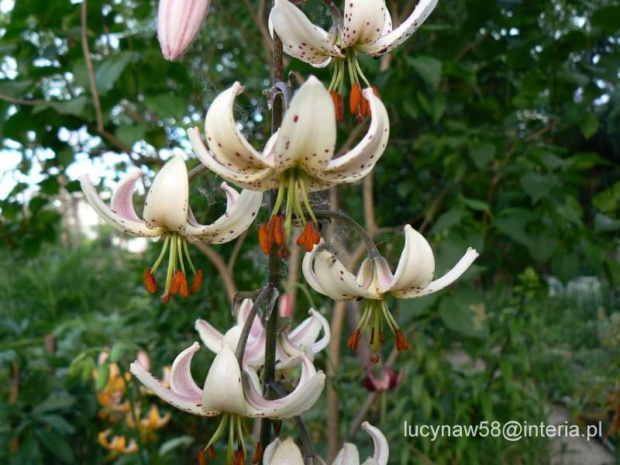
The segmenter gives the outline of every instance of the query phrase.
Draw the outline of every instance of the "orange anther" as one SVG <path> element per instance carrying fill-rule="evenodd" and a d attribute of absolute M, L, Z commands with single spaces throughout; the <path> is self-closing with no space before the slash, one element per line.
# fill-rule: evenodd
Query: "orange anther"
<path fill-rule="evenodd" d="M 274 224 L 273 228 L 274 240 L 278 246 L 282 246 L 285 242 L 284 219 L 284 215 L 277 215 L 271 219 Z"/>
<path fill-rule="evenodd" d="M 176 295 L 180 290 L 181 286 L 181 281 L 183 280 L 184 276 L 182 272 L 183 271 L 177 270 L 179 271 L 176 271 L 172 279 L 171 284 L 169 290 L 169 295 L 172 296 Z"/>
<path fill-rule="evenodd" d="M 157 286 L 155 278 L 152 272 L 151 273 L 151 268 L 147 268 L 144 272 L 143 279 L 146 290 L 151 294 L 154 294 L 157 290 Z"/>
<path fill-rule="evenodd" d="M 354 115 L 357 114 L 360 108 L 360 103 L 364 103 L 362 102 L 366 99 L 362 99 L 361 87 L 359 83 L 357 82 L 352 86 L 350 95 L 349 104 L 350 113 Z"/>
<path fill-rule="evenodd" d="M 203 275 L 202 270 L 199 269 L 196 273 L 194 277 L 190 291 L 192 294 L 196 292 L 200 286 L 202 282 L 203 278 Z"/>
<path fill-rule="evenodd" d="M 343 97 L 339 95 L 336 91 L 332 90 L 330 93 L 334 105 L 336 117 L 337 122 L 341 122 L 343 118 L 344 114 L 344 101 Z"/>
<path fill-rule="evenodd" d="M 215 451 L 213 445 L 210 445 L 208 449 L 209 457 L 211 460 L 215 459 Z"/>
<path fill-rule="evenodd" d="M 269 255 L 271 249 L 271 245 L 269 239 L 268 229 L 266 224 L 262 224 L 259 229 L 259 244 L 261 249 L 265 255 Z"/>
<path fill-rule="evenodd" d="M 261 459 L 263 454 L 263 450 L 262 445 L 259 441 L 256 445 L 255 450 L 252 461 L 252 465 L 254 465 L 258 464 Z"/>
<path fill-rule="evenodd" d="M 395 332 L 396 342 L 396 346 L 397 350 L 408 350 L 409 346 L 407 342 L 405 337 L 400 329 L 397 329 Z"/>
<path fill-rule="evenodd" d="M 183 298 L 187 298 L 189 295 L 189 293 L 187 281 L 185 274 L 181 272 L 179 280 L 180 281 L 179 288 L 179 292 Z"/>
<path fill-rule="evenodd" d="M 198 457 L 198 461 L 199 465 L 206 465 L 205 450 L 202 446 L 199 451 Z"/>
<path fill-rule="evenodd" d="M 356 351 L 359 345 L 360 340 L 361 336 L 361 333 L 359 329 L 356 329 L 351 336 L 348 341 L 347 345 L 351 350 Z"/>

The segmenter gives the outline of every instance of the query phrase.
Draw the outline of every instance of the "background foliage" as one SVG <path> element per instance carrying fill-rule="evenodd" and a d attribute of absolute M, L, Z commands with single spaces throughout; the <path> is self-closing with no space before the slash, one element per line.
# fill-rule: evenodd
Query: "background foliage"
<path fill-rule="evenodd" d="M 439 274 L 471 244 L 482 254 L 468 280 L 441 297 L 401 303 L 398 316 L 413 341 L 413 353 L 399 357 L 396 365 L 406 369 L 406 381 L 383 407 L 371 410 L 392 441 L 394 457 L 404 463 L 545 463 L 550 453 L 546 441 L 458 440 L 432 441 L 402 437 L 401 421 L 450 424 L 513 419 L 542 421 L 552 400 L 568 406 L 576 419 L 614 419 L 618 408 L 620 316 L 617 290 L 620 285 L 619 241 L 620 61 L 620 6 L 612 0 L 442 0 L 426 25 L 391 56 L 361 62 L 389 110 L 392 126 L 391 144 L 374 173 L 374 199 L 377 225 L 396 228 L 378 236 L 385 253 L 396 261 L 401 242 L 394 232 L 407 222 L 427 233 L 437 253 Z M 269 116 L 262 90 L 270 84 L 265 30 L 258 27 L 259 2 L 214 2 L 198 42 L 178 64 L 162 59 L 155 33 L 156 2 L 140 0 L 88 0 L 86 30 L 82 27 L 82 3 L 40 0 L 5 2 L 0 18 L 0 156 L 18 160 L 0 175 L 7 196 L 0 198 L 1 281 L 1 458 L 12 463 L 101 463 L 105 454 L 96 444 L 94 385 L 88 375 L 96 353 L 91 352 L 81 376 L 68 366 L 81 351 L 131 341 L 124 362 L 134 359 L 136 346 L 150 348 L 154 365 L 163 366 L 193 339 L 193 320 L 206 316 L 221 327 L 230 324 L 225 295 L 216 274 L 205 263 L 206 287 L 193 302 L 161 306 L 141 290 L 140 271 L 150 259 L 122 252 L 112 245 L 109 232 L 93 243 L 67 241 L 62 221 L 67 195 L 78 190 L 74 163 L 119 153 L 118 174 L 135 165 L 149 171 L 162 165 L 159 150 L 188 146 L 184 129 L 199 124 L 212 97 L 238 79 L 246 88 L 238 118 L 257 145 L 263 144 L 269 129 Z M 341 433 L 345 432 L 366 394 L 359 385 L 365 368 L 346 352 L 332 385 L 353 395 L 342 400 Z M 149 453 L 153 464 L 195 459 L 196 447 L 211 425 L 178 413 L 159 443 L 199 431 L 197 443 L 160 455 L 155 445 Z M 260 286 L 263 276 L 252 233 L 241 251 L 237 284 L 242 289 Z M 340 206 L 362 219 L 360 185 L 340 189 Z M 449 364 L 445 355 L 458 350 L 483 363 L 481 370 Z M 99 94 L 95 100 L 90 88 L 83 44 L 85 31 Z M 308 416 L 319 443 L 325 440 L 321 407 Z M 326 81 L 328 73 L 292 61 L 287 68 L 303 77 L 314 72 Z M 195 193 L 210 193 L 217 180 L 205 175 L 194 184 Z M 408 13 L 415 2 L 387 1 L 394 17 Z M 327 27 L 328 18 L 320 2 L 308 2 L 307 10 Z M 353 120 L 345 120 L 340 135 L 343 141 L 356 128 Z M 17 380 L 18 396 L 11 401 L 10 382 Z M 45 338 L 56 341 L 52 350 L 45 350 Z"/>

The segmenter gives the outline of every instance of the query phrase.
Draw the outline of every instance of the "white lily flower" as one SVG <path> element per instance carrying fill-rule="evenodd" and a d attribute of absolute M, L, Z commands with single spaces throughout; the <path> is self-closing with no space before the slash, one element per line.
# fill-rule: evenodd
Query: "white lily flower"
<path fill-rule="evenodd" d="M 341 103 L 347 72 L 352 83 L 350 105 L 351 113 L 361 116 L 365 116 L 359 97 L 360 86 L 363 82 L 367 87 L 372 87 L 359 66 L 357 55 L 361 53 L 376 57 L 391 51 L 408 39 L 425 21 L 437 5 L 438 0 L 420 0 L 410 16 L 398 28 L 392 29 L 392 21 L 384 0 L 345 0 L 343 24 L 336 25 L 329 33 L 312 23 L 300 9 L 288 0 L 276 0 L 269 18 L 270 31 L 276 33 L 283 43 L 284 51 L 291 56 L 317 67 L 324 67 L 335 61 L 334 75 L 328 91 L 334 92 L 335 98 Z"/>
<path fill-rule="evenodd" d="M 313 364 L 305 355 L 301 354 L 301 374 L 296 388 L 289 394 L 279 399 L 267 400 L 262 397 L 263 390 L 257 372 L 248 366 L 244 372 L 247 376 L 245 384 L 233 350 L 228 344 L 224 344 L 212 363 L 202 389 L 195 383 L 190 368 L 192 357 L 200 348 L 200 343 L 196 342 L 179 354 L 173 362 L 169 388 L 157 380 L 137 361 L 130 364 L 130 372 L 148 388 L 163 400 L 173 406 L 191 414 L 209 417 L 223 415 L 220 425 L 206 447 L 210 448 L 221 436 L 230 420 L 230 430 L 234 436 L 228 439 L 231 445 L 236 440 L 245 451 L 241 425 L 243 417 L 254 417 L 280 419 L 299 415 L 312 407 L 320 396 L 325 384 L 325 373 L 316 370 Z"/>
<path fill-rule="evenodd" d="M 283 441 L 276 438 L 273 442 L 268 445 L 263 454 L 263 465 L 304 465 L 303 457 L 300 450 L 290 437 Z M 389 448 L 387 440 L 381 431 L 367 422 L 363 422 L 361 427 L 370 434 L 373 440 L 375 449 L 373 456 L 368 458 L 362 465 L 386 465 L 389 458 Z M 349 443 L 345 443 L 343 447 L 339 452 L 332 465 L 360 465 L 359 453 L 357 447 L 353 444 Z M 320 462 L 324 462 L 320 458 Z"/>
<path fill-rule="evenodd" d="M 163 249 L 155 264 L 145 270 L 144 280 L 147 291 L 154 293 L 157 289 L 154 274 L 162 262 L 166 252 L 169 252 L 168 269 L 165 288 L 161 301 L 167 301 L 177 292 L 184 296 L 196 291 L 202 279 L 202 272 L 195 269 L 190 257 L 186 239 L 199 240 L 211 243 L 223 243 L 234 239 L 244 232 L 254 220 L 262 202 L 262 194 L 247 190 L 240 194 L 225 183 L 220 184 L 227 197 L 227 209 L 225 214 L 209 225 L 202 225 L 197 222 L 189 206 L 189 187 L 187 170 L 181 149 L 174 149 L 174 155 L 157 174 L 146 196 L 142 220 L 135 213 L 132 197 L 136 182 L 143 174 L 142 170 L 137 170 L 122 180 L 114 192 L 109 207 L 100 197 L 87 174 L 80 177 L 81 186 L 86 199 L 103 220 L 119 231 L 132 235 L 153 238 L 163 238 Z M 193 285 L 188 289 L 185 273 L 185 259 L 189 265 L 195 276 Z"/>
<path fill-rule="evenodd" d="M 158 12 L 158 37 L 163 54 L 165 59 L 174 61 L 181 57 L 190 46 L 198 34 L 201 26 L 208 12 L 210 4 L 210 0 L 160 0 Z"/>
<path fill-rule="evenodd" d="M 302 322 L 292 331 L 287 330 L 279 333 L 276 342 L 276 367 L 280 369 L 287 368 L 300 362 L 300 355 L 304 354 L 312 361 L 315 354 L 323 350 L 329 343 L 331 334 L 329 323 L 326 318 L 314 309 L 309 309 L 310 316 Z M 197 319 L 195 326 L 204 344 L 211 352 L 218 353 L 225 344 L 236 349 L 243 328 L 253 305 L 253 300 L 245 299 L 237 310 L 237 324 L 223 334 L 203 319 Z M 253 321 L 244 352 L 244 364 L 257 369 L 264 364 L 266 331 L 257 315 Z M 322 330 L 323 336 L 319 339 Z"/>
<path fill-rule="evenodd" d="M 338 184 L 355 182 L 367 175 L 384 152 L 389 135 L 389 120 L 383 103 L 369 89 L 363 94 L 372 109 L 372 120 L 367 132 L 361 141 L 347 153 L 334 159 L 336 140 L 336 124 L 332 99 L 321 82 L 314 77 L 310 77 L 294 96 L 280 128 L 268 141 L 262 153 L 254 149 L 240 131 L 235 121 L 233 112 L 235 97 L 244 90 L 238 82 L 215 98 L 206 116 L 205 127 L 208 150 L 203 143 L 197 128 L 188 129 L 189 138 L 198 158 L 210 169 L 228 181 L 246 189 L 261 191 L 279 188 L 278 197 L 273 212 L 278 212 L 284 201 L 285 190 L 288 193 L 286 219 L 284 226 L 286 240 L 290 237 L 293 212 L 302 224 L 306 224 L 302 206 L 313 216 L 307 193 L 326 189 Z"/>
<path fill-rule="evenodd" d="M 361 265 L 357 275 L 352 274 L 337 258 L 335 254 L 321 246 L 315 248 L 312 253 L 306 254 L 303 261 L 303 271 L 305 279 L 313 289 L 335 300 L 352 300 L 361 299 L 362 318 L 357 328 L 349 340 L 348 346 L 353 350 L 357 348 L 361 335 L 364 331 L 369 333 L 373 351 L 371 359 L 377 362 L 379 345 L 383 340 L 382 326 L 384 317 L 395 336 L 397 350 L 408 350 L 408 344 L 387 306 L 386 301 L 388 295 L 401 299 L 407 299 L 425 296 L 436 292 L 450 285 L 462 275 L 479 255 L 473 248 L 469 248 L 465 254 L 455 266 L 439 279 L 433 280 L 435 269 L 435 261 L 433 252 L 427 240 L 410 226 L 406 225 L 404 229 L 405 235 L 405 244 L 396 271 L 392 273 L 386 259 L 380 256 L 366 259 Z"/>

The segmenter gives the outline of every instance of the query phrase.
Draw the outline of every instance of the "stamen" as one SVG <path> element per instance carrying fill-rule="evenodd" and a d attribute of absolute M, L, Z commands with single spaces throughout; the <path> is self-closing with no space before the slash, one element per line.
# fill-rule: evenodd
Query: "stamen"
<path fill-rule="evenodd" d="M 206 449 L 208 449 L 209 457 L 211 460 L 215 459 L 215 452 L 214 447 L 215 446 L 211 445 Z"/>
<path fill-rule="evenodd" d="M 380 356 L 378 353 L 374 353 L 374 352 L 370 354 L 369 359 L 371 363 L 376 364 L 380 361 Z"/>
<path fill-rule="evenodd" d="M 169 290 L 169 295 L 172 296 L 176 295 L 180 291 L 181 287 L 181 282 L 184 278 L 184 274 L 179 270 L 180 271 L 176 271 L 172 280 Z"/>
<path fill-rule="evenodd" d="M 344 98 L 335 91 L 333 89 L 330 93 L 334 105 L 335 111 L 336 119 L 338 123 L 342 122 L 344 114 Z"/>
<path fill-rule="evenodd" d="M 262 251 L 266 255 L 270 255 L 271 245 L 269 239 L 268 228 L 267 224 L 262 224 L 259 229 L 259 244 Z"/>
<path fill-rule="evenodd" d="M 354 115 L 358 113 L 360 108 L 360 102 L 363 106 L 364 99 L 362 98 L 361 89 L 359 82 L 355 82 L 352 87 L 351 90 L 349 102 L 349 107 L 350 113 Z"/>
<path fill-rule="evenodd" d="M 398 351 L 404 350 L 408 350 L 409 346 L 404 335 L 400 329 L 397 329 L 395 332 L 396 343 L 396 347 Z"/>
<path fill-rule="evenodd" d="M 252 465 L 255 465 L 259 463 L 261 459 L 263 454 L 263 450 L 261 442 L 257 442 L 255 449 L 255 450 L 252 461 Z"/>
<path fill-rule="evenodd" d="M 193 279 L 192 285 L 190 291 L 192 294 L 196 292 L 200 286 L 202 282 L 203 278 L 203 274 L 202 270 L 199 269 L 196 273 Z"/>
<path fill-rule="evenodd" d="M 284 224 L 284 217 L 281 215 L 277 215 L 271 219 L 274 223 L 273 229 L 274 235 L 274 242 L 279 246 L 285 245 Z"/>
<path fill-rule="evenodd" d="M 359 345 L 359 344 L 361 337 L 361 331 L 357 328 L 353 333 L 349 339 L 347 343 L 347 347 L 354 351 L 356 351 Z"/>
<path fill-rule="evenodd" d="M 144 285 L 146 289 L 150 294 L 154 294 L 157 290 L 157 286 L 155 278 L 152 272 L 151 273 L 151 268 L 146 268 L 144 272 L 143 281 L 144 281 Z"/>
<path fill-rule="evenodd" d="M 206 465 L 205 450 L 205 449 L 201 447 L 199 450 L 198 459 L 198 461 L 199 465 Z"/>
<path fill-rule="evenodd" d="M 183 298 L 187 298 L 189 295 L 189 293 L 187 281 L 185 273 L 181 272 L 181 278 L 179 278 L 180 282 L 179 292 Z"/>

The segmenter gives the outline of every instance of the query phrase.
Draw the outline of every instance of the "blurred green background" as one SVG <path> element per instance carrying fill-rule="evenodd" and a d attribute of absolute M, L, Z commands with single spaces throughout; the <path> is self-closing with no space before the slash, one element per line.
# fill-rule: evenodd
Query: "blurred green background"
<path fill-rule="evenodd" d="M 402 242 L 398 234 L 407 223 L 424 231 L 436 252 L 440 275 L 471 245 L 482 253 L 465 280 L 440 295 L 392 304 L 412 350 L 399 356 L 394 368 L 405 370 L 404 382 L 397 390 L 378 396 L 365 417 L 385 432 L 391 444 L 391 464 L 540 464 L 562 459 L 562 452 L 547 438 L 527 438 L 513 443 L 500 438 L 403 438 L 403 424 L 474 424 L 481 421 L 545 421 L 556 407 L 569 412 L 569 424 L 603 423 L 602 445 L 614 461 L 620 423 L 620 251 L 619 247 L 620 159 L 620 6 L 613 0 L 442 0 L 423 28 L 390 56 L 360 60 L 365 73 L 378 88 L 391 116 L 391 143 L 374 173 L 374 205 L 380 248 L 395 264 Z M 268 14 L 262 1 L 214 2 L 199 39 L 178 64 L 164 61 L 155 35 L 157 2 L 137 0 L 88 0 L 86 28 L 82 22 L 82 2 L 54 0 L 0 1 L 0 422 L 0 462 L 21 465 L 45 463 L 141 463 L 136 454 L 112 458 L 97 442 L 97 433 L 110 425 L 97 416 L 96 384 L 91 377 L 100 349 L 116 347 L 113 357 L 125 371 L 140 347 L 148 351 L 155 374 L 195 340 L 194 320 L 201 316 L 223 330 L 234 321 L 220 276 L 199 249 L 192 248 L 195 262 L 206 273 L 203 288 L 188 300 L 162 304 L 142 288 L 142 270 L 155 260 L 158 246 L 134 254 L 110 227 L 81 224 L 78 176 L 88 171 L 101 179 L 101 191 L 109 191 L 128 170 L 137 166 L 152 175 L 171 147 L 189 148 L 184 129 L 201 124 L 206 109 L 216 94 L 238 79 L 247 89 L 238 100 L 238 118 L 249 138 L 261 148 L 269 133 L 269 115 L 263 89 L 269 86 L 269 40 L 256 21 Z M 218 423 L 178 412 L 147 446 L 142 464 L 192 463 Z M 340 394 L 339 433 L 360 445 L 363 457 L 372 450 L 367 435 L 347 433 L 368 392 L 361 385 L 366 366 L 342 344 L 342 359 L 330 383 Z M 256 289 L 265 281 L 265 260 L 257 249 L 255 224 L 240 248 L 235 270 L 236 289 Z M 191 183 L 192 206 L 201 213 L 214 204 L 218 179 L 209 173 Z M 327 410 L 324 399 L 305 416 L 320 450 L 325 452 Z M 358 185 L 339 188 L 339 206 L 362 222 L 362 187 Z M 99 122 L 89 82 L 83 43 L 88 41 L 102 111 Z M 286 69 L 303 77 L 314 73 L 327 82 L 331 74 L 290 60 Z M 310 1 L 303 8 L 326 28 L 330 20 L 321 1 Z M 415 1 L 387 0 L 394 19 L 409 13 Z M 196 380 L 204 379 L 210 355 L 201 352 L 194 363 Z M 344 118 L 339 137 L 343 142 L 357 128 L 352 118 Z M 312 292 L 313 299 L 331 315 L 331 303 Z M 226 259 L 234 253 L 234 243 L 216 249 Z M 330 359 L 321 354 L 316 363 L 325 370 Z M 309 302 L 299 293 L 298 316 Z M 117 433 L 132 436 L 125 426 L 116 424 Z M 190 168 L 199 163 L 187 149 Z M 215 207 L 203 219 L 222 212 Z"/>

